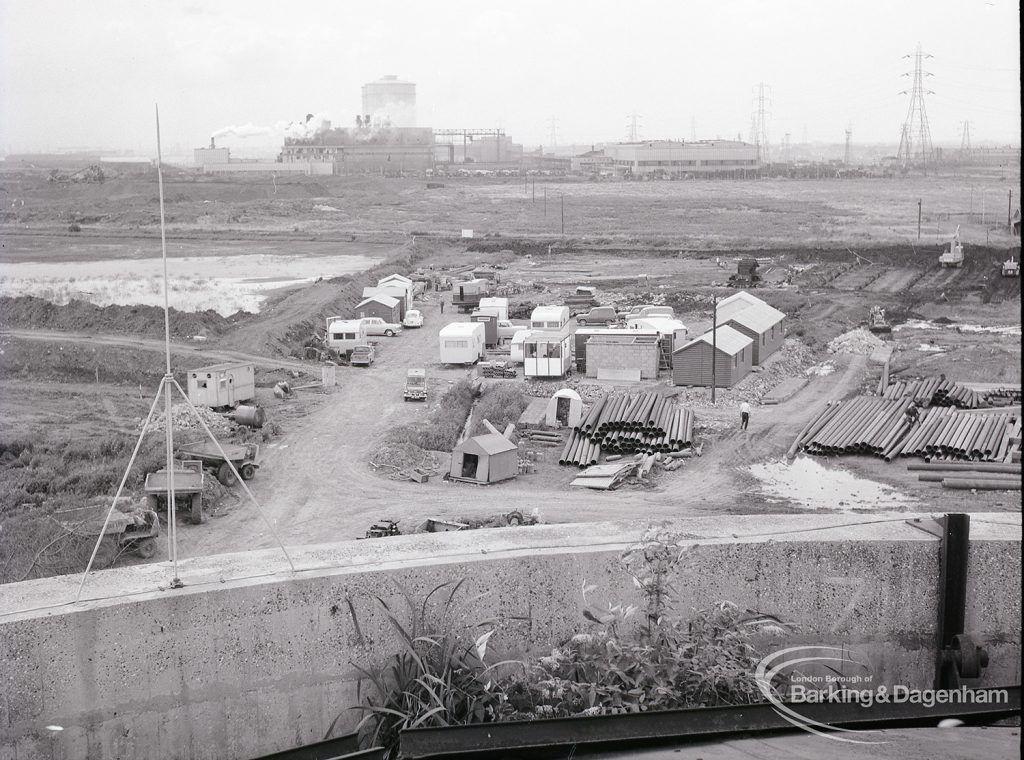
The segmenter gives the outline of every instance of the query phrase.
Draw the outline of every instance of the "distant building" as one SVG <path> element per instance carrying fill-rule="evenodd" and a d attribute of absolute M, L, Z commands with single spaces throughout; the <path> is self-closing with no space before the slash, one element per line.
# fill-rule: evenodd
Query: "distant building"
<path fill-rule="evenodd" d="M 201 167 L 217 164 L 228 164 L 230 161 L 230 148 L 216 148 L 215 139 L 211 138 L 209 147 L 198 148 L 194 149 L 194 162 L 196 166 Z"/>
<path fill-rule="evenodd" d="M 723 140 L 693 142 L 671 141 L 650 141 L 607 145 L 603 150 L 604 155 L 611 159 L 611 165 L 617 173 L 635 176 L 662 175 L 670 176 L 720 174 L 738 174 L 755 171 L 760 167 L 757 146 L 742 142 Z"/>
<path fill-rule="evenodd" d="M 590 174 L 597 174 L 604 172 L 611 171 L 613 162 L 613 158 L 605 153 L 604 150 L 595 150 L 593 149 L 582 154 L 575 156 L 571 159 L 571 167 L 572 171 Z"/>
<path fill-rule="evenodd" d="M 352 129 L 329 129 L 321 131 L 310 137 L 286 138 L 279 161 L 284 164 L 309 163 L 331 166 L 334 174 L 360 173 L 365 172 L 395 174 L 407 171 L 424 171 L 433 167 L 434 132 L 429 128 L 372 127 L 358 126 Z"/>
<path fill-rule="evenodd" d="M 385 75 L 381 79 L 362 85 L 363 125 L 369 127 L 415 128 L 416 124 L 415 110 L 416 106 L 416 85 L 411 82 L 401 81 L 394 75 Z"/>

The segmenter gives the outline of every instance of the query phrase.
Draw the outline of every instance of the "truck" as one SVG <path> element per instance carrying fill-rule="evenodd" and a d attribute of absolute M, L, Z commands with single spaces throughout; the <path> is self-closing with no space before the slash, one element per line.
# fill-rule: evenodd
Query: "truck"
<path fill-rule="evenodd" d="M 416 400 L 425 401 L 427 396 L 426 389 L 426 380 L 425 369 L 408 369 L 407 374 L 404 395 L 404 401 Z"/>
<path fill-rule="evenodd" d="M 375 356 L 375 349 L 373 345 L 356 346 L 352 352 L 350 358 L 350 364 L 353 366 L 368 366 L 373 363 Z"/>
<path fill-rule="evenodd" d="M 478 278 L 459 282 L 453 284 L 452 304 L 462 313 L 466 313 L 479 306 L 481 299 L 489 297 L 489 281 Z"/>
<path fill-rule="evenodd" d="M 728 282 L 736 287 L 754 288 L 761 279 L 758 273 L 759 266 L 757 260 L 751 257 L 742 258 L 737 261 L 737 272 L 728 278 Z"/>
<path fill-rule="evenodd" d="M 577 286 L 572 294 L 568 295 L 564 300 L 564 304 L 567 306 L 575 313 L 581 310 L 599 305 L 595 288 L 588 286 Z"/>
<path fill-rule="evenodd" d="M 939 258 L 940 267 L 954 267 L 959 268 L 963 266 L 964 256 L 964 251 L 959 236 L 959 224 L 956 228 L 954 235 L 949 244 L 949 249 L 943 252 Z"/>

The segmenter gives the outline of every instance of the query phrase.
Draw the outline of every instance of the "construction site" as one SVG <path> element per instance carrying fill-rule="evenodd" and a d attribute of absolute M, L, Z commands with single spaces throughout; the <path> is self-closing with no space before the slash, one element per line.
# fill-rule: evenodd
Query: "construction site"
<path fill-rule="evenodd" d="M 629 139 L 562 152 L 529 151 L 498 127 L 419 127 L 415 84 L 389 74 L 362 87 L 361 113 L 344 128 L 313 114 L 287 125 L 276 159 L 235 159 L 218 131 L 185 162 L 137 166 L 11 157 L 0 166 L 0 693 L 0 758 L 62 760 L 105 758 L 357 758 L 640 757 L 638 746 L 688 757 L 887 757 L 876 748 L 839 750 L 825 734 L 884 731 L 899 757 L 1011 757 L 1020 732 L 1021 410 L 1020 149 L 943 158 L 924 137 L 922 51 L 917 47 L 910 111 L 894 156 L 869 162 L 837 161 L 794 160 L 788 134 L 775 161 L 757 117 L 749 139 L 639 139 L 635 112 Z M 971 694 L 956 704 L 802 704 L 794 698 L 815 682 L 847 686 Z"/>

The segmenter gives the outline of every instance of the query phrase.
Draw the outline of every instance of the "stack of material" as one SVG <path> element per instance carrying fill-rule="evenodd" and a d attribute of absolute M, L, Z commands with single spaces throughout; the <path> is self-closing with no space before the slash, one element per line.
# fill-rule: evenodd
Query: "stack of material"
<path fill-rule="evenodd" d="M 908 470 L 919 470 L 918 480 L 926 482 L 939 482 L 945 488 L 961 490 L 1021 490 L 1021 482 L 1022 472 L 1020 464 L 998 463 L 932 463 L 928 464 L 914 463 L 908 465 Z"/>
<path fill-rule="evenodd" d="M 1012 461 L 1014 441 L 1019 449 L 1021 423 L 1017 412 L 984 413 L 964 411 L 947 407 L 932 407 L 921 414 L 919 423 L 911 427 L 904 414 L 912 402 L 909 398 L 895 400 L 865 396 L 829 405 L 804 427 L 787 454 L 791 457 L 800 449 L 814 455 L 870 454 L 890 460 L 898 456 L 918 456 L 930 460 L 969 460 L 991 462 Z"/>
<path fill-rule="evenodd" d="M 486 378 L 501 378 L 505 379 L 518 377 L 516 368 L 507 362 L 496 362 L 481 362 L 478 366 L 480 367 L 482 376 Z"/>
<path fill-rule="evenodd" d="M 676 405 L 673 400 L 656 393 L 644 393 L 636 395 L 615 393 L 604 395 L 595 403 L 573 431 L 559 459 L 559 464 L 585 466 L 596 464 L 602 453 L 621 454 L 640 452 L 648 454 L 675 452 L 692 446 L 695 416 L 692 411 Z"/>
<path fill-rule="evenodd" d="M 641 464 L 636 461 L 590 466 L 583 470 L 569 485 L 578 486 L 599 490 L 612 490 L 634 473 Z"/>
<path fill-rule="evenodd" d="M 945 407 L 928 409 L 919 423 L 900 446 L 896 447 L 887 459 L 897 456 L 919 456 L 928 461 L 956 461 L 1011 462 L 1015 438 L 1019 449 L 1021 422 L 1017 412 L 973 413 Z"/>
<path fill-rule="evenodd" d="M 533 444 L 552 447 L 561 446 L 565 440 L 564 436 L 561 432 L 540 430 L 528 430 L 523 432 L 523 437 L 527 439 Z"/>
<path fill-rule="evenodd" d="M 194 411 L 185 403 L 172 404 L 171 413 L 171 420 L 174 430 L 204 431 L 202 425 L 196 417 L 196 412 L 200 416 L 214 434 L 231 434 L 238 427 L 225 417 L 204 406 L 196 406 Z M 158 412 L 151 421 L 147 432 L 164 432 L 166 428 L 166 416 L 165 412 Z M 138 425 L 141 429 L 144 420 L 140 420 Z"/>
<path fill-rule="evenodd" d="M 940 376 L 933 376 L 920 379 L 911 379 L 891 382 L 882 394 L 885 399 L 910 399 L 927 406 L 955 406 L 961 408 L 977 408 L 983 405 L 983 396 L 978 392 Z"/>

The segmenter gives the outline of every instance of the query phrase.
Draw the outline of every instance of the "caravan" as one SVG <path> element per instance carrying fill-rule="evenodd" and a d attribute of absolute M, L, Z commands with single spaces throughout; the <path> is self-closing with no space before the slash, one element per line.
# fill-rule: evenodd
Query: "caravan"
<path fill-rule="evenodd" d="M 327 336 L 326 343 L 328 347 L 347 357 L 351 354 L 356 347 L 368 345 L 366 324 L 360 319 L 348 320 L 338 317 L 329 317 L 327 321 Z"/>

